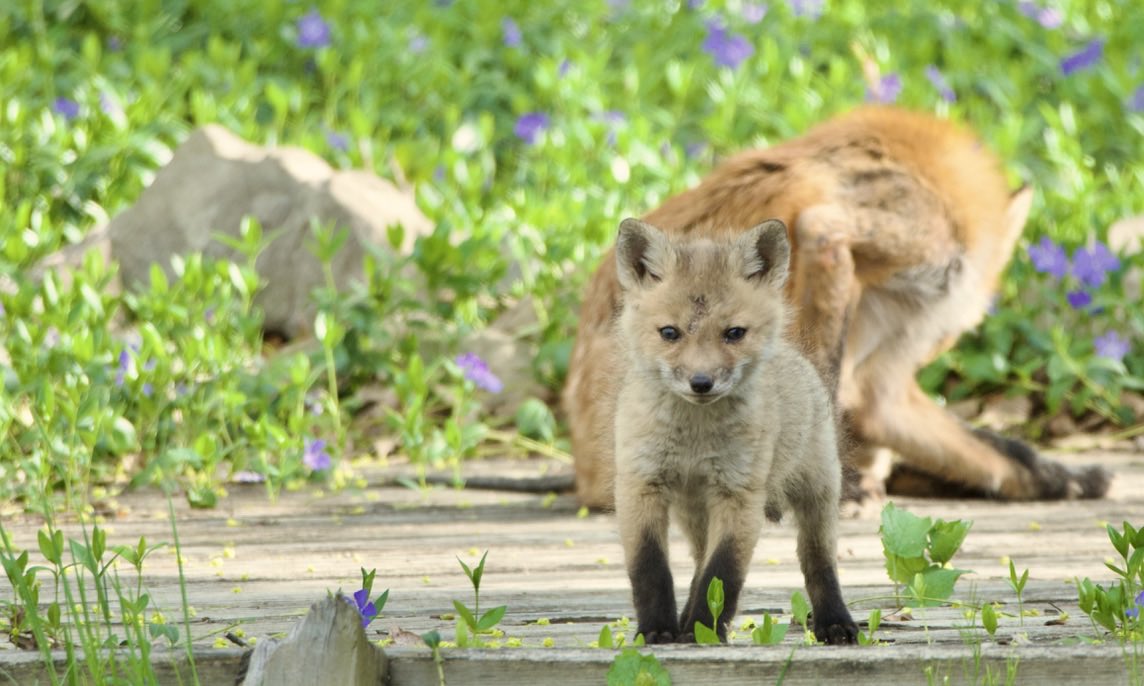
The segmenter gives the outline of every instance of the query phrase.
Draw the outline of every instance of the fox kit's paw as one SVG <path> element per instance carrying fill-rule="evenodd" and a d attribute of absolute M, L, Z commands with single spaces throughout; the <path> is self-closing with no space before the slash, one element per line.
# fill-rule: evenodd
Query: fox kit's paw
<path fill-rule="evenodd" d="M 847 610 L 843 607 L 836 610 L 822 612 L 820 617 L 817 612 L 813 622 L 815 637 L 821 642 L 831 645 L 855 644 L 857 642 L 858 628 Z"/>
<path fill-rule="evenodd" d="M 694 642 L 694 637 L 692 634 L 690 641 L 685 640 L 680 634 L 678 629 L 658 630 L 646 630 L 641 628 L 638 633 L 643 635 L 645 644 L 649 645 L 656 644 L 663 644 L 681 642 Z"/>

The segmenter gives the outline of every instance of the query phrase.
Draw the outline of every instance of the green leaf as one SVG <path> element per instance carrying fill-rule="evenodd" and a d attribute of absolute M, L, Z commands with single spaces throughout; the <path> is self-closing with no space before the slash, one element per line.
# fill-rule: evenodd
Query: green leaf
<path fill-rule="evenodd" d="M 897 508 L 893 502 L 888 502 L 882 510 L 880 530 L 883 544 L 885 550 L 899 557 L 906 558 L 920 558 L 925 552 L 928 536 L 932 523 L 929 517 L 919 517 L 905 510 Z"/>
<path fill-rule="evenodd" d="M 471 577 L 473 585 L 475 590 L 479 590 L 480 583 L 482 578 L 486 560 L 488 554 L 488 550 L 486 550 L 483 555 L 479 563 L 473 571 Z"/>
<path fill-rule="evenodd" d="M 929 564 L 924 557 L 904 558 L 885 552 L 887 574 L 891 580 L 899 584 L 909 584 L 916 574 L 928 568 Z"/>
<path fill-rule="evenodd" d="M 598 635 L 597 644 L 599 648 L 605 648 L 610 649 L 614 647 L 612 632 L 609 625 L 605 624 Z"/>
<path fill-rule="evenodd" d="M 462 617 L 471 630 L 475 633 L 477 629 L 477 622 L 471 611 L 461 602 L 454 599 L 453 604 L 459 616 Z"/>
<path fill-rule="evenodd" d="M 944 564 L 950 561 L 960 547 L 972 525 L 971 521 L 954 520 L 949 522 L 938 520 L 931 528 L 929 532 L 929 551 L 931 559 L 938 564 Z"/>
<path fill-rule="evenodd" d="M 617 654 L 607 674 L 607 686 L 671 686 L 672 681 L 668 672 L 652 654 L 643 655 L 635 648 L 625 648 Z"/>
<path fill-rule="evenodd" d="M 995 634 L 997 627 L 997 618 L 995 610 L 992 604 L 986 603 L 981 610 L 981 617 L 983 626 L 991 637 Z"/>
<path fill-rule="evenodd" d="M 455 640 L 457 647 L 466 648 L 472 644 L 471 637 L 471 630 L 465 619 L 462 616 L 458 615 L 456 622 Z"/>
<path fill-rule="evenodd" d="M 485 612 L 477 622 L 477 629 L 482 632 L 487 631 L 495 626 L 501 621 L 506 611 L 506 606 L 502 605 L 491 609 Z"/>
<path fill-rule="evenodd" d="M 554 440 L 556 428 L 556 420 L 547 404 L 535 398 L 527 398 L 520 406 L 515 415 L 515 423 L 518 431 L 526 437 L 545 442 L 550 442 Z"/>
<path fill-rule="evenodd" d="M 773 618 L 769 613 L 765 613 L 762 624 L 756 627 L 752 632 L 752 642 L 758 645 L 774 645 L 782 642 L 789 628 L 789 624 L 775 622 Z"/>
<path fill-rule="evenodd" d="M 716 645 L 721 642 L 716 631 L 700 622 L 696 621 L 694 625 L 694 635 L 697 643 L 703 645 Z"/>
<path fill-rule="evenodd" d="M 925 606 L 938 605 L 949 598 L 952 594 L 954 586 L 958 578 L 967 572 L 967 570 L 932 567 L 917 575 L 911 585 L 911 591 L 916 591 L 918 596 L 924 596 L 917 599 Z"/>
<path fill-rule="evenodd" d="M 722 580 L 717 577 L 713 577 L 710 582 L 707 589 L 706 596 L 708 607 L 713 619 L 713 626 L 718 626 L 719 619 L 724 609 L 724 588 Z"/>
<path fill-rule="evenodd" d="M 810 607 L 806 599 L 801 592 L 796 590 L 792 593 L 791 600 L 792 615 L 804 628 L 808 629 L 809 627 L 807 620 L 810 612 Z"/>
<path fill-rule="evenodd" d="M 441 639 L 439 634 L 436 630 L 432 630 L 421 635 L 421 638 L 427 646 L 434 649 L 438 647 Z"/>

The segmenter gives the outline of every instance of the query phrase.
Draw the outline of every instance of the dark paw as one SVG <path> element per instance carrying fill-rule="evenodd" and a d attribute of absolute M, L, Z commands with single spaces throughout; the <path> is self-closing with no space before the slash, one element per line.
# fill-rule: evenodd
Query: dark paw
<path fill-rule="evenodd" d="M 638 632 L 644 636 L 645 645 L 674 643 L 678 641 L 677 633 L 670 631 L 642 631 Z"/>
<path fill-rule="evenodd" d="M 818 641 L 831 645 L 857 644 L 858 627 L 846 610 L 842 609 L 838 612 L 823 612 L 821 620 L 815 618 L 813 622 L 815 636 Z"/>
<path fill-rule="evenodd" d="M 680 634 L 676 637 L 675 642 L 678 643 L 694 643 L 696 642 L 694 633 L 689 631 Z"/>
<path fill-rule="evenodd" d="M 1051 500 L 1066 499 L 1090 499 L 1101 498 L 1106 495 L 1112 479 L 1112 474 L 1105 468 L 1097 465 L 1081 467 L 1074 469 L 1048 459 L 1040 459 L 1032 469 L 1037 483 L 1039 499 Z"/>

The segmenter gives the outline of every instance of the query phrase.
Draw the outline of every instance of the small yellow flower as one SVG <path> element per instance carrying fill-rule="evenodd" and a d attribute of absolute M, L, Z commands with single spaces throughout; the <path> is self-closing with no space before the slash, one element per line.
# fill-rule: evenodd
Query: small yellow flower
<path fill-rule="evenodd" d="M 226 526 L 230 528 L 236 528 L 241 526 L 240 522 L 236 519 L 232 517 L 228 517 L 226 521 Z"/>
<path fill-rule="evenodd" d="M 589 517 L 589 510 L 585 505 L 579 508 L 577 513 L 577 517 L 582 519 Z"/>
<path fill-rule="evenodd" d="M 553 637 L 544 637 L 542 644 L 544 648 L 550 648 L 554 647 L 555 643 Z"/>
<path fill-rule="evenodd" d="M 549 618 L 545 617 L 540 617 L 542 618 L 538 618 L 535 624 L 541 626 L 549 626 L 550 622 Z"/>

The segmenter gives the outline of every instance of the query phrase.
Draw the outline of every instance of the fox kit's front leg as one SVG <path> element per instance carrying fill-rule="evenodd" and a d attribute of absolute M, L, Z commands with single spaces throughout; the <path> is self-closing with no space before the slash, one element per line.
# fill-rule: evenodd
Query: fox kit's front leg
<path fill-rule="evenodd" d="M 856 643 L 857 628 L 843 600 L 838 580 L 836 560 L 836 523 L 838 519 L 838 492 L 830 488 L 814 492 L 808 489 L 791 496 L 791 504 L 795 514 L 798 529 L 797 551 L 813 613 L 813 629 L 817 640 L 832 644 Z"/>
<path fill-rule="evenodd" d="M 616 512 L 628 572 L 633 591 L 633 600 L 638 621 L 638 632 L 643 634 L 647 644 L 674 642 L 680 634 L 676 609 L 673 581 L 667 554 L 668 503 L 662 486 L 647 482 L 631 472 L 621 470 L 616 479 Z"/>
<path fill-rule="evenodd" d="M 734 618 L 739 598 L 762 525 L 763 516 L 761 510 L 762 496 L 752 492 L 728 492 L 717 494 L 707 505 L 705 518 L 707 526 L 705 537 L 707 543 L 705 559 L 697 565 L 689 597 L 681 619 L 681 631 L 686 638 L 694 631 L 696 621 L 714 628 L 722 641 L 726 640 L 727 624 Z M 706 600 L 707 590 L 713 578 L 718 578 L 723 582 L 724 596 L 724 607 L 717 625 Z"/>

